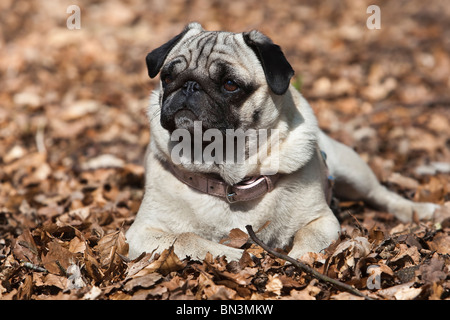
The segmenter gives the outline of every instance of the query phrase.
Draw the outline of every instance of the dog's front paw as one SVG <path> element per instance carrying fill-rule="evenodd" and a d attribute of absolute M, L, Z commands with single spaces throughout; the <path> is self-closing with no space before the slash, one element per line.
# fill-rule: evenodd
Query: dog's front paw
<path fill-rule="evenodd" d="M 214 258 L 224 256 L 228 259 L 226 261 L 239 260 L 243 254 L 243 250 L 223 245 L 203 238 L 191 232 L 188 232 L 175 235 L 173 235 L 175 239 L 173 243 L 175 253 L 178 257 L 182 259 L 186 257 L 190 257 L 191 259 L 203 261 L 206 256 L 209 252 Z"/>

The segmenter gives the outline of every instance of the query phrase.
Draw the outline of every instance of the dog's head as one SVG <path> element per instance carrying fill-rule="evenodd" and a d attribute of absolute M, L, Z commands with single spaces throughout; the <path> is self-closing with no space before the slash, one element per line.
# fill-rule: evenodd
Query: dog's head
<path fill-rule="evenodd" d="M 218 32 L 204 31 L 199 23 L 191 23 L 183 31 L 168 42 L 148 54 L 146 60 L 149 75 L 152 79 L 161 73 L 160 118 L 161 126 L 170 133 L 177 129 L 186 129 L 193 133 L 194 121 L 201 121 L 203 130 L 214 128 L 223 132 L 227 129 L 269 128 L 279 114 L 278 106 L 274 99 L 286 92 L 294 72 L 280 48 L 264 35 L 256 31 L 242 33 Z"/>

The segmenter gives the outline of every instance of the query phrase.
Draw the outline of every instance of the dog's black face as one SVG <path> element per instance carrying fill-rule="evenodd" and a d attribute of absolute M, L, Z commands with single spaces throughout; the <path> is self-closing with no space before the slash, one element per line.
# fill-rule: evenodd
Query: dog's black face
<path fill-rule="evenodd" d="M 185 64 L 182 58 L 176 58 L 165 65 L 161 71 L 163 90 L 160 119 L 162 127 L 171 133 L 176 129 L 185 129 L 193 133 L 194 121 L 201 121 L 203 131 L 212 128 L 218 129 L 224 133 L 226 129 L 236 129 L 240 127 L 239 114 L 239 109 L 256 89 L 257 85 L 242 78 L 231 66 L 218 62 L 213 62 L 209 69 L 207 74 L 196 69 L 188 68 L 176 68 Z"/>

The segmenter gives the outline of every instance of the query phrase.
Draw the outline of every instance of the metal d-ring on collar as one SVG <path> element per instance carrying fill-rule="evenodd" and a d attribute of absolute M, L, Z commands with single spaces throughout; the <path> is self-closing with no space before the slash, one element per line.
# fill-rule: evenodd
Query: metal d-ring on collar
<path fill-rule="evenodd" d="M 237 194 L 235 192 L 231 192 L 232 185 L 231 187 L 231 185 L 227 185 L 226 190 L 226 195 L 225 200 L 226 198 L 227 202 L 231 204 L 232 203 L 236 202 L 233 197 Z"/>

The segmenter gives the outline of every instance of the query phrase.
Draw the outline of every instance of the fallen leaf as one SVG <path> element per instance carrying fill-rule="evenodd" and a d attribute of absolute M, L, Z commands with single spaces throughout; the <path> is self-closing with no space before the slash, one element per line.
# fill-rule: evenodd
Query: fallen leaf
<path fill-rule="evenodd" d="M 39 287 L 45 287 L 52 286 L 57 288 L 61 290 L 65 290 L 67 287 L 67 278 L 64 276 L 60 276 L 50 273 L 45 274 L 39 273 L 34 273 L 33 276 L 33 283 L 36 288 L 39 289 Z"/>
<path fill-rule="evenodd" d="M 63 110 L 60 115 L 61 119 L 68 121 L 78 119 L 88 114 L 96 113 L 99 109 L 99 105 L 98 101 L 92 100 L 79 100 L 72 104 L 68 107 Z"/>
<path fill-rule="evenodd" d="M 370 246 L 371 246 L 367 238 L 363 237 L 356 237 L 353 239 L 349 239 L 342 242 L 337 246 L 332 256 L 336 256 L 344 252 L 344 251 L 348 251 L 350 255 L 351 255 L 357 258 L 365 257 L 370 251 Z"/>
<path fill-rule="evenodd" d="M 47 244 L 48 253 L 42 255 L 41 258 L 43 264 L 46 269 L 50 272 L 57 275 L 63 275 L 67 272 L 67 268 L 72 264 L 72 262 L 76 260 L 75 255 L 67 249 L 62 246 L 57 240 L 53 240 Z"/>
<path fill-rule="evenodd" d="M 153 255 L 153 252 L 149 253 L 146 253 L 146 254 L 139 257 L 134 260 L 129 262 L 127 267 L 125 280 L 127 280 L 132 277 L 152 262 L 151 259 Z"/>
<path fill-rule="evenodd" d="M 156 271 L 164 275 L 165 275 L 173 271 L 177 271 L 182 269 L 186 265 L 187 261 L 180 261 L 176 254 L 174 252 L 172 245 L 169 249 L 165 249 L 158 258 L 138 271 L 135 276 L 138 277 L 148 274 L 150 274 Z"/>
<path fill-rule="evenodd" d="M 387 299 L 406 300 L 411 300 L 418 296 L 421 293 L 422 289 L 413 287 L 414 283 L 413 281 L 410 282 L 394 286 L 384 289 L 379 290 L 378 289 L 377 294 Z"/>
<path fill-rule="evenodd" d="M 74 237 L 69 243 L 69 251 L 73 253 L 83 253 L 86 249 L 86 242 L 83 240 L 77 237 Z"/>
<path fill-rule="evenodd" d="M 238 228 L 236 228 L 231 230 L 227 238 L 221 240 L 220 243 L 228 246 L 236 248 L 240 248 L 246 243 L 247 243 L 249 235 Z"/>
<path fill-rule="evenodd" d="M 86 162 L 81 164 L 82 169 L 85 170 L 93 170 L 101 168 L 122 168 L 124 165 L 124 161 L 121 159 L 113 155 L 107 154 L 105 154 L 92 159 L 91 159 Z"/>
<path fill-rule="evenodd" d="M 284 299 L 295 300 L 317 300 L 316 297 L 321 291 L 316 285 L 318 280 L 314 279 L 302 290 L 296 290 L 294 289 L 289 292 L 289 296 Z"/>
<path fill-rule="evenodd" d="M 278 275 L 273 275 L 275 276 L 269 275 L 267 284 L 266 285 L 266 291 L 274 294 L 278 296 L 279 295 L 281 294 L 281 291 L 283 287 L 283 284 Z"/>
<path fill-rule="evenodd" d="M 125 255 L 128 253 L 128 244 L 126 243 L 126 239 L 121 229 L 117 231 L 108 234 L 101 238 L 95 249 L 99 252 L 100 258 L 100 263 L 101 267 L 106 267 L 108 270 L 113 264 L 117 262 L 121 258 L 115 253 Z"/>
<path fill-rule="evenodd" d="M 95 286 L 93 286 L 83 297 L 82 299 L 87 300 L 94 300 L 98 298 L 102 293 L 102 291 L 99 287 Z"/>
<path fill-rule="evenodd" d="M 124 287 L 125 291 L 129 292 L 136 289 L 137 288 L 149 288 L 151 287 L 159 281 L 162 277 L 162 275 L 158 273 L 154 272 L 155 273 L 150 273 L 139 277 L 135 277 L 130 280 L 126 283 Z"/>
<path fill-rule="evenodd" d="M 20 300 L 29 300 L 31 297 L 33 286 L 33 279 L 31 275 L 27 275 L 25 278 L 23 285 L 19 288 L 17 295 L 17 299 Z"/>
<path fill-rule="evenodd" d="M 414 246 L 410 247 L 408 245 L 400 243 L 398 246 L 399 251 L 398 254 L 391 258 L 390 263 L 390 265 L 395 265 L 398 267 L 408 267 L 412 265 L 417 265 L 420 261 L 421 257 L 417 247 Z"/>
<path fill-rule="evenodd" d="M 444 261 L 441 260 L 437 254 L 434 254 L 432 258 L 428 264 L 425 264 L 421 265 L 418 272 L 421 276 L 422 280 L 429 283 L 433 283 L 446 279 L 448 272 L 448 270 L 444 271 Z"/>
<path fill-rule="evenodd" d="M 357 296 L 347 292 L 338 292 L 340 293 L 330 296 L 330 300 L 365 300 L 365 298 L 363 297 Z"/>
<path fill-rule="evenodd" d="M 419 186 L 414 197 L 414 200 L 418 202 L 433 202 L 435 203 L 439 201 L 442 197 L 445 191 L 445 189 L 441 186 L 443 186 L 442 182 L 436 177 L 432 176 L 427 184 Z"/>
<path fill-rule="evenodd" d="M 227 286 L 217 285 L 219 286 L 213 285 L 215 286 L 210 286 L 205 288 L 204 290 L 204 294 L 208 300 L 230 300 L 234 299 L 236 295 L 236 291 L 226 287 Z"/>
<path fill-rule="evenodd" d="M 25 229 L 21 235 L 17 239 L 13 248 L 13 252 L 17 260 L 28 261 L 34 264 L 39 264 L 40 260 L 38 250 L 35 242 L 31 233 L 29 229 Z"/>
<path fill-rule="evenodd" d="M 408 288 L 404 287 L 405 288 L 401 288 L 394 293 L 394 298 L 395 296 L 396 300 L 411 300 L 417 297 L 422 291 L 422 289 L 420 288 L 416 288 L 412 287 Z"/>
<path fill-rule="evenodd" d="M 86 270 L 90 278 L 94 280 L 96 282 L 101 282 L 103 279 L 105 275 L 103 271 L 102 271 L 98 261 L 97 260 L 93 255 L 93 254 L 87 247 L 84 254 L 84 262 Z"/>

